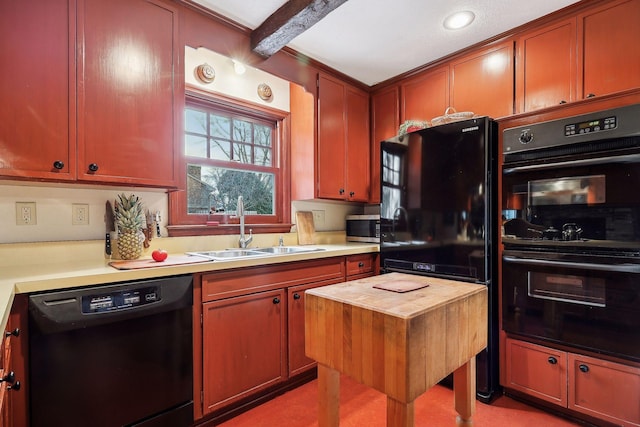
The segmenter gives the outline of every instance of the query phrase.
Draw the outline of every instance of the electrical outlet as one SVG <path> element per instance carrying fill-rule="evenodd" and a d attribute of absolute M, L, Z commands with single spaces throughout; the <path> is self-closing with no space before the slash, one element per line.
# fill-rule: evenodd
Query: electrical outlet
<path fill-rule="evenodd" d="M 318 226 L 323 226 L 325 223 L 325 211 L 323 210 L 314 210 L 312 211 L 313 215 L 313 220 L 315 225 Z"/>
<path fill-rule="evenodd" d="M 89 225 L 89 204 L 72 204 L 72 225 Z"/>
<path fill-rule="evenodd" d="M 16 225 L 36 225 L 37 222 L 36 217 L 36 202 L 16 202 Z"/>

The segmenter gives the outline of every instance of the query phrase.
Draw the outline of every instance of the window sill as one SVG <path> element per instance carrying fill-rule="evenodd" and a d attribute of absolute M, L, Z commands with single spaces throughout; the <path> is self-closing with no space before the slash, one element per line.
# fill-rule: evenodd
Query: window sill
<path fill-rule="evenodd" d="M 239 234 L 239 224 L 203 225 L 171 225 L 167 226 L 169 237 L 201 236 L 216 235 L 226 235 Z M 249 229 L 255 234 L 280 233 L 289 233 L 293 224 L 245 224 L 245 229 L 248 233 Z"/>

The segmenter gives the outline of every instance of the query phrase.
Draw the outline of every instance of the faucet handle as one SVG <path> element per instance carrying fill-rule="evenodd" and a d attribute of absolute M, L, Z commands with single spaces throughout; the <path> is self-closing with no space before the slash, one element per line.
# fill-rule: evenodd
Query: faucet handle
<path fill-rule="evenodd" d="M 279 238 L 279 246 L 284 246 L 284 242 L 282 234 Z"/>

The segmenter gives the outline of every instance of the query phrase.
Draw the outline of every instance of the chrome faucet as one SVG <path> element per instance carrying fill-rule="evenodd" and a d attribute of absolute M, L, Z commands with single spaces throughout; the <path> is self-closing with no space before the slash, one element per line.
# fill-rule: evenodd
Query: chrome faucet
<path fill-rule="evenodd" d="M 239 248 L 245 248 L 251 243 L 253 238 L 252 235 L 252 230 L 250 229 L 249 237 L 245 237 L 245 224 L 244 222 L 245 216 L 243 198 L 241 195 L 238 197 L 236 213 L 240 220 L 240 227 Z"/>
<path fill-rule="evenodd" d="M 408 224 L 409 219 L 407 210 L 403 207 L 401 206 L 397 208 L 394 211 L 392 219 L 392 237 L 395 241 L 395 234 L 396 220 L 399 219 L 401 214 L 404 213 L 406 223 Z"/>

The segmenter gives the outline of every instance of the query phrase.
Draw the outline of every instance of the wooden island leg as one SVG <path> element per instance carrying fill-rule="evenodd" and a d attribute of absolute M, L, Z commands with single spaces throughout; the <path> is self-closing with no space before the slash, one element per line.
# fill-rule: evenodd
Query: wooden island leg
<path fill-rule="evenodd" d="M 387 427 L 414 427 L 414 402 L 406 403 L 400 402 L 387 396 Z"/>
<path fill-rule="evenodd" d="M 458 414 L 456 421 L 458 426 L 469 426 L 473 425 L 472 418 L 476 408 L 476 359 L 474 357 L 455 371 L 453 375 L 454 399 L 454 405 L 455 409 Z"/>
<path fill-rule="evenodd" d="M 340 382 L 340 372 L 334 369 L 328 367 L 322 364 L 318 363 L 317 367 L 318 377 L 319 404 L 318 427 L 339 427 L 339 404 Z"/>

